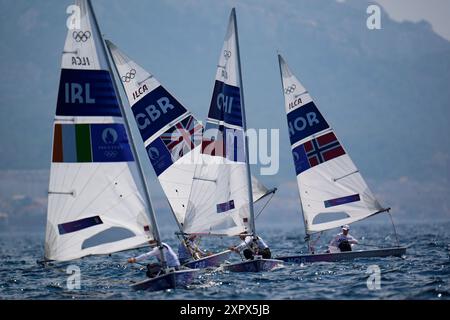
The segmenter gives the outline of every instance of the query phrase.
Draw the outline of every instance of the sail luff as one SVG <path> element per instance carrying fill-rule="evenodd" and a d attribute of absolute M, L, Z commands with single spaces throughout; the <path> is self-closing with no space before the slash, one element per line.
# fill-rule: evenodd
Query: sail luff
<path fill-rule="evenodd" d="M 100 36 L 101 40 L 101 46 L 106 58 L 109 70 L 110 70 L 113 84 L 114 90 L 116 94 L 119 104 L 124 120 L 125 125 L 135 159 L 136 163 L 137 163 L 139 176 L 144 187 L 145 193 L 145 197 L 148 210 L 148 214 L 152 225 L 152 229 L 153 235 L 159 247 L 162 247 L 160 235 L 151 200 L 150 195 L 149 189 L 145 177 L 143 173 L 143 167 L 139 157 L 134 139 L 132 134 L 128 117 L 123 106 L 123 102 L 116 83 L 114 74 L 113 69 L 111 65 L 110 59 L 111 53 L 105 42 L 94 11 L 92 7 L 91 0 L 88 0 L 88 4 L 95 24 Z M 165 259 L 161 249 L 161 260 L 165 265 Z M 117 71 L 114 64 L 114 68 L 117 73 Z"/>
<path fill-rule="evenodd" d="M 241 103 L 242 117 L 242 126 L 244 134 L 244 144 L 245 148 L 244 150 L 245 154 L 246 170 L 248 195 L 249 203 L 250 219 L 250 223 L 251 233 L 255 234 L 256 231 L 255 226 L 254 205 L 253 198 L 252 184 L 250 167 L 249 160 L 248 136 L 246 132 L 247 131 L 246 116 L 245 110 L 244 93 L 242 76 L 240 56 L 239 42 L 237 25 L 235 8 L 233 8 L 231 13 L 234 25 L 234 29 L 236 42 L 237 66 L 239 77 L 240 99 Z"/>
<path fill-rule="evenodd" d="M 158 226 L 156 221 L 152 204 L 150 196 L 150 193 L 147 182 L 143 173 L 143 167 L 139 157 L 135 143 L 132 135 L 129 121 L 125 111 L 123 107 L 123 102 L 119 94 L 118 88 L 114 79 L 113 83 L 118 96 L 122 112 L 123 113 L 126 126 L 131 142 L 132 147 L 139 170 L 138 170 L 140 178 L 143 184 L 145 190 L 146 200 L 149 210 L 149 217 L 151 221 L 153 228 L 153 232 L 155 239 L 157 242 L 158 246 L 161 246 L 161 240 Z M 111 54 L 108 48 L 109 56 Z M 109 59 L 108 60 L 108 64 L 110 64 Z M 113 78 L 117 78 L 114 75 Z"/>

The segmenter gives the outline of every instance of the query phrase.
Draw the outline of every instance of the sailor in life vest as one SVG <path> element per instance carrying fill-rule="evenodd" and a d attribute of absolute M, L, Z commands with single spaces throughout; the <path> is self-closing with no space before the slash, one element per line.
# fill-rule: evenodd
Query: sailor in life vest
<path fill-rule="evenodd" d="M 157 257 L 158 263 L 147 264 L 147 276 L 151 278 L 158 275 L 162 271 L 161 258 L 160 248 L 155 245 L 157 244 L 156 240 L 150 240 L 149 242 L 150 246 L 155 246 L 152 250 L 146 253 L 140 255 L 136 257 L 129 258 L 127 263 L 135 263 L 144 259 L 152 257 Z M 180 264 L 179 259 L 173 250 L 167 243 L 161 242 L 163 249 L 164 258 L 166 262 L 168 268 L 173 268 L 178 271 Z"/>
<path fill-rule="evenodd" d="M 197 243 L 194 242 L 197 237 L 194 233 L 183 239 L 178 247 L 178 256 L 181 264 L 187 263 L 188 262 L 193 259 L 196 260 L 208 255 L 210 255 L 207 253 L 200 249 Z"/>
<path fill-rule="evenodd" d="M 245 232 L 239 235 L 239 238 L 243 241 L 237 246 L 233 246 L 228 249 L 239 253 L 242 249 L 245 258 L 249 260 L 253 260 L 255 255 L 260 255 L 264 259 L 271 259 L 271 252 L 268 246 L 260 236 L 254 236 L 246 235 Z"/>
<path fill-rule="evenodd" d="M 350 229 L 348 225 L 344 225 L 343 227 L 342 225 L 342 232 L 336 235 L 334 239 L 330 242 L 329 247 L 328 253 L 335 253 L 340 251 L 341 252 L 352 251 L 352 245 L 357 244 L 358 242 L 355 238 L 348 233 Z"/>

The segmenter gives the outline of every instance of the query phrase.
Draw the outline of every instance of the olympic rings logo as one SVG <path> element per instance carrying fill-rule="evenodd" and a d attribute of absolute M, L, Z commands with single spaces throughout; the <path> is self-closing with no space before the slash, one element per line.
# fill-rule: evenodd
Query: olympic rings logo
<path fill-rule="evenodd" d="M 91 36 L 91 32 L 89 31 L 84 31 L 86 32 L 80 31 L 74 31 L 72 34 L 73 39 L 77 42 L 86 42 Z"/>
<path fill-rule="evenodd" d="M 133 79 L 134 79 L 136 74 L 136 70 L 134 69 L 132 69 L 128 72 L 121 78 L 123 82 L 129 82 Z"/>
<path fill-rule="evenodd" d="M 114 150 L 107 150 L 109 151 L 105 151 L 104 154 L 107 158 L 116 158 L 118 154 L 118 151 Z"/>
<path fill-rule="evenodd" d="M 224 51 L 224 57 L 227 59 L 231 57 L 231 51 L 225 50 Z"/>
<path fill-rule="evenodd" d="M 284 92 L 286 93 L 284 94 L 290 94 L 294 92 L 296 88 L 296 86 L 297 85 L 293 84 L 292 85 L 286 88 Z"/>

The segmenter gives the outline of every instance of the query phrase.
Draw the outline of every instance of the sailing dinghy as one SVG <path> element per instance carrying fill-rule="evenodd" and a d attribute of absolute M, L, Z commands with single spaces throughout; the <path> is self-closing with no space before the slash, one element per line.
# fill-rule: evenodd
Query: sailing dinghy
<path fill-rule="evenodd" d="M 276 257 L 281 260 L 294 263 L 347 260 L 357 258 L 400 256 L 406 254 L 406 248 L 399 245 L 397 239 L 397 246 L 372 250 L 361 250 L 345 252 L 315 254 L 309 241 L 312 234 L 324 231 L 367 218 L 383 212 L 389 212 L 390 208 L 383 208 L 368 187 L 359 171 L 327 122 L 316 106 L 308 92 L 290 70 L 282 56 L 278 55 L 290 140 L 297 178 L 306 236 L 310 254 Z M 337 213 L 343 213 L 344 217 L 338 217 Z M 327 222 L 319 222 L 324 218 Z"/>
<path fill-rule="evenodd" d="M 251 176 L 248 158 L 248 144 L 244 133 L 246 129 L 242 83 L 241 79 L 235 12 L 234 8 L 231 13 L 228 28 L 219 61 L 213 93 L 205 129 L 202 140 L 201 156 L 195 170 L 183 227 L 186 233 L 207 236 L 236 236 L 241 233 L 245 233 L 256 237 L 253 208 L 254 200 L 263 197 L 267 192 Z M 255 259 L 255 260 L 223 265 L 223 269 L 236 272 L 250 272 L 271 270 L 283 261 L 273 259 Z M 255 192 L 255 186 L 259 191 Z"/>
<path fill-rule="evenodd" d="M 123 108 L 114 80 L 105 46 L 91 4 L 89 0 L 80 0 L 76 2 L 80 13 L 80 23 L 76 29 L 69 29 L 65 42 L 55 118 L 53 129 L 53 146 L 48 197 L 47 223 L 45 241 L 45 261 L 68 261 L 92 255 L 103 255 L 146 246 L 150 240 L 156 240 L 158 246 L 162 245 L 148 189 Z M 158 289 L 173 288 L 180 285 L 186 285 L 194 278 L 195 270 L 170 271 L 166 269 L 163 275 L 145 281 L 149 288 Z M 161 255 L 162 264 L 165 265 L 164 256 Z"/>
<path fill-rule="evenodd" d="M 114 44 L 107 40 L 107 45 L 110 50 L 129 103 L 132 109 L 144 143 L 148 157 L 162 187 L 180 232 L 178 234 L 184 237 L 189 235 L 184 225 L 185 216 L 191 190 L 197 161 L 199 161 L 203 130 L 203 127 L 193 114 L 189 111 L 163 87 L 156 78 L 130 58 Z M 229 258 L 231 251 L 226 250 L 221 252 L 195 259 L 184 264 L 186 267 L 193 268 L 217 267 Z M 252 177 L 252 182 L 254 186 L 254 196 L 256 201 L 273 192 L 260 183 L 256 178 Z M 148 111 L 147 106 L 157 106 Z"/>

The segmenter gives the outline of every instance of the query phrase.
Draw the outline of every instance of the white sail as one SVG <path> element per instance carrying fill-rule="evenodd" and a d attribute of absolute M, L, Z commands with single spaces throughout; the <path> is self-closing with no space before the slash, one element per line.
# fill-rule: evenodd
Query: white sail
<path fill-rule="evenodd" d="M 117 68 L 130 105 L 135 115 L 138 126 L 142 127 L 141 134 L 151 163 L 179 225 L 183 226 L 189 197 L 192 185 L 196 163 L 201 163 L 200 144 L 202 139 L 203 127 L 196 119 L 194 115 L 183 106 L 169 93 L 161 85 L 156 78 L 130 58 L 111 42 L 107 41 L 115 64 Z M 259 199 L 268 193 L 268 189 L 254 177 L 253 182 L 255 199 Z M 153 128 L 147 133 L 145 124 L 147 119 L 151 120 L 148 126 Z M 141 111 L 151 105 L 156 106 L 154 111 Z M 166 97 L 168 102 L 170 107 L 165 108 Z M 175 115 L 170 116 L 171 112 Z"/>
<path fill-rule="evenodd" d="M 214 89 L 202 142 L 202 163 L 197 166 L 195 173 L 184 224 L 185 232 L 190 233 L 220 235 L 235 235 L 241 232 L 250 232 L 250 213 L 245 153 L 243 122 L 238 64 L 237 37 L 235 27 L 235 16 L 233 11 L 230 17 L 225 39 L 221 53 L 215 79 Z"/>
<path fill-rule="evenodd" d="M 112 42 L 106 41 L 111 53 L 132 110 L 150 161 L 176 218 L 179 223 L 183 223 L 195 168 L 195 162 L 199 155 L 203 127 L 192 114 L 159 83 L 157 79 L 122 52 Z"/>
<path fill-rule="evenodd" d="M 153 229 L 148 218 L 144 189 L 129 141 L 112 80 L 100 34 L 95 25 L 88 1 L 77 1 L 81 19 L 78 29 L 69 29 L 64 48 L 56 112 L 54 124 L 53 147 L 49 187 L 45 251 L 45 259 L 62 261 L 74 259 L 93 254 L 105 254 L 138 247 L 153 239 Z"/>
<path fill-rule="evenodd" d="M 366 184 L 364 180 L 332 129 L 317 108 L 308 92 L 291 72 L 283 58 L 279 54 L 279 60 L 288 124 L 289 133 L 305 223 L 306 233 L 308 234 L 333 228 L 360 220 L 379 212 L 383 209 Z"/>

